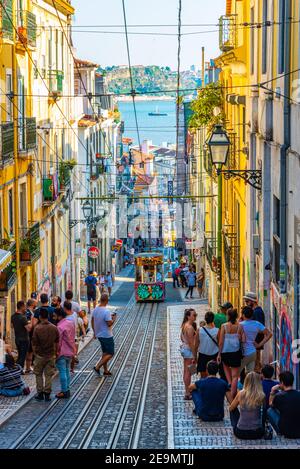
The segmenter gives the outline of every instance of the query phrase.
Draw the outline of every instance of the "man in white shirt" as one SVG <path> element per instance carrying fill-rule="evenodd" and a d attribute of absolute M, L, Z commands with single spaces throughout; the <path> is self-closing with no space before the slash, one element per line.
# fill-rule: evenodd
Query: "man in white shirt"
<path fill-rule="evenodd" d="M 103 376 L 109 376 L 112 374 L 108 369 L 108 363 L 114 354 L 114 341 L 113 337 L 112 328 L 116 318 L 116 314 L 111 312 L 107 307 L 108 301 L 108 294 L 102 293 L 100 301 L 100 305 L 95 308 L 92 314 L 92 318 L 91 322 L 94 333 L 94 339 L 98 338 L 101 345 L 102 351 L 102 355 L 101 359 L 97 362 L 94 368 L 95 372 L 100 376 L 100 369 L 103 365 L 104 371 Z"/>

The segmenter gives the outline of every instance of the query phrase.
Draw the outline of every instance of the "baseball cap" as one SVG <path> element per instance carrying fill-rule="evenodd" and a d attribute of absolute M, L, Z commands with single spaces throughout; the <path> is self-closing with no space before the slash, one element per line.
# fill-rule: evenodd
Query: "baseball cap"
<path fill-rule="evenodd" d="M 233 308 L 233 306 L 230 302 L 226 302 L 220 306 L 222 307 L 220 308 L 224 309 L 228 309 Z"/>

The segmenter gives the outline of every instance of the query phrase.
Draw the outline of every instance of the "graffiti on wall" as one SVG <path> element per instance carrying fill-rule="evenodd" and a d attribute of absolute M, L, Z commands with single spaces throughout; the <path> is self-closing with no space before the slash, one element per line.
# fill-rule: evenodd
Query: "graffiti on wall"
<path fill-rule="evenodd" d="M 292 347 L 292 327 L 291 322 L 287 313 L 285 306 L 283 305 L 281 309 L 280 326 L 280 349 L 281 353 L 280 360 L 280 370 L 283 371 L 287 370 L 291 371 L 293 370 L 292 355 L 293 352 Z"/>

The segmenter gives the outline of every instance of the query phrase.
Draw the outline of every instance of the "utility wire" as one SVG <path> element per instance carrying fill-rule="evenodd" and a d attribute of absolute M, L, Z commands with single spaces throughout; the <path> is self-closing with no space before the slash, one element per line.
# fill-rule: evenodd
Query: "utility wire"
<path fill-rule="evenodd" d="M 126 13 L 125 4 L 125 0 L 122 0 L 123 13 L 124 23 L 126 38 L 126 43 L 128 62 L 130 77 L 131 89 L 131 93 L 134 111 L 135 120 L 138 139 L 139 146 L 140 152 L 141 150 L 141 143 L 138 124 L 137 113 L 135 101 L 135 93 L 133 79 L 132 67 L 131 65 L 130 52 L 128 35 L 127 24 Z"/>
<path fill-rule="evenodd" d="M 179 152 L 179 126 L 180 104 L 180 65 L 181 43 L 181 22 L 182 4 L 182 0 L 179 0 L 178 7 L 178 40 L 177 61 L 177 90 L 176 97 L 177 95 L 176 104 L 176 159 L 178 158 Z"/>

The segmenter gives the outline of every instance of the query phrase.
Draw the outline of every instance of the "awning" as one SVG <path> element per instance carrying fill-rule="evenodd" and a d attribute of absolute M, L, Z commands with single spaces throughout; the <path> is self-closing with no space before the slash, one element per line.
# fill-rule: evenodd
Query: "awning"
<path fill-rule="evenodd" d="M 11 252 L 4 250 L 0 249 L 0 273 L 11 263 L 12 259 Z"/>

